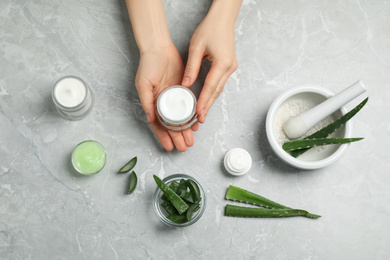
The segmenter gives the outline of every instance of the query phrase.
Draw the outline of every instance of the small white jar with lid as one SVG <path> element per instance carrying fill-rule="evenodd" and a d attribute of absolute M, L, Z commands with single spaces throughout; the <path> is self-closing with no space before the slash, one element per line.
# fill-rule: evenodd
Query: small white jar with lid
<path fill-rule="evenodd" d="M 57 110 L 61 116 L 67 119 L 72 120 L 79 120 L 83 118 L 89 114 L 93 107 L 94 103 L 94 97 L 93 93 L 87 84 L 80 78 L 76 76 L 69 75 L 61 78 L 55 83 L 52 92 L 52 98 Z"/>
<path fill-rule="evenodd" d="M 157 98 L 155 106 L 156 112 L 157 117 L 160 123 L 166 128 L 173 131 L 181 131 L 191 127 L 197 120 L 196 109 L 196 98 L 193 92 L 188 88 L 179 85 L 175 85 L 167 88 L 162 91 Z"/>
<path fill-rule="evenodd" d="M 246 174 L 250 169 L 252 164 L 252 159 L 249 153 L 245 150 L 241 148 L 235 148 L 230 150 L 225 154 L 224 161 L 224 166 L 227 172 L 235 176 L 238 176 Z"/>

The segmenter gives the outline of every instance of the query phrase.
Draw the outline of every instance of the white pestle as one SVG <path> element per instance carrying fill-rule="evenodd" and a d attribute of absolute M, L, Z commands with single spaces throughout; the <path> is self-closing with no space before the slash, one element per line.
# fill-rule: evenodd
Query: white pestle
<path fill-rule="evenodd" d="M 330 98 L 319 104 L 310 110 L 306 111 L 299 115 L 291 118 L 284 123 L 283 128 L 287 136 L 292 139 L 295 139 L 300 137 L 309 131 L 311 128 L 331 114 L 358 96 L 366 91 L 364 84 L 360 80 L 355 83 L 334 96 Z"/>

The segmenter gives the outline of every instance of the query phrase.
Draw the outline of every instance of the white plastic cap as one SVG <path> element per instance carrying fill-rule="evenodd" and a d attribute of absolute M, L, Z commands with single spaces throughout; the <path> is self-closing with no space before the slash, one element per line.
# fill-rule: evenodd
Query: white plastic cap
<path fill-rule="evenodd" d="M 241 148 L 236 148 L 229 150 L 226 154 L 224 158 L 224 166 L 227 171 L 228 172 L 233 175 L 238 176 L 246 174 L 250 169 L 252 164 L 252 159 L 249 153 L 245 150 Z"/>

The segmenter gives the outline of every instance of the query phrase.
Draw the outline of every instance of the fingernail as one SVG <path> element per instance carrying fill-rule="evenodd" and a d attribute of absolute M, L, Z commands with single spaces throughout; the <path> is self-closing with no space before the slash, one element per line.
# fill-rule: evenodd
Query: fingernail
<path fill-rule="evenodd" d="M 186 76 L 187 77 L 184 77 L 183 81 L 183 85 L 187 86 L 188 85 L 189 85 L 191 81 L 190 77 Z"/>

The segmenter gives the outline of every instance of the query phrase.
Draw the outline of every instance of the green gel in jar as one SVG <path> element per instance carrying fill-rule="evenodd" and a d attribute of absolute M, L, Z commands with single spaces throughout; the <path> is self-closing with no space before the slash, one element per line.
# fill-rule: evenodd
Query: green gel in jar
<path fill-rule="evenodd" d="M 72 153 L 72 164 L 75 170 L 81 174 L 88 175 L 94 174 L 99 172 L 104 166 L 106 161 L 106 155 L 104 147 L 99 143 L 95 141 L 91 140 L 87 140 L 78 144 Z"/>

